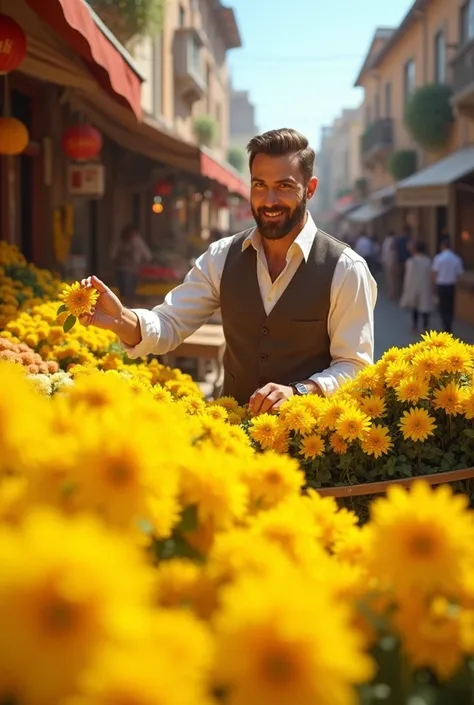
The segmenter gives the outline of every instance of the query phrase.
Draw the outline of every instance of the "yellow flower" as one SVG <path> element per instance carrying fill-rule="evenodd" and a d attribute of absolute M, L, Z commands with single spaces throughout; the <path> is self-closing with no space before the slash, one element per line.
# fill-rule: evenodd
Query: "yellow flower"
<path fill-rule="evenodd" d="M 440 353 L 437 347 L 431 347 L 423 350 L 416 354 L 415 355 L 412 361 L 412 367 L 411 371 L 415 377 L 429 377 L 438 375 L 441 370 L 441 358 Z"/>
<path fill-rule="evenodd" d="M 130 639 L 145 626 L 151 615 L 146 605 L 150 604 L 152 574 L 142 561 L 139 553 L 128 543 L 122 541 L 86 517 L 66 521 L 55 514 L 47 511 L 35 511 L 27 515 L 18 528 L 0 531 L 0 559 L 2 567 L 0 574 L 0 672 L 10 674 L 11 697 L 26 705 L 49 705 L 72 693 L 83 670 L 91 665 L 98 650 L 118 639 Z M 10 693 L 2 689 L 6 697 Z"/>
<path fill-rule="evenodd" d="M 336 431 L 344 440 L 351 441 L 363 438 L 370 425 L 370 419 L 365 413 L 355 408 L 347 408 L 339 418 L 336 424 Z"/>
<path fill-rule="evenodd" d="M 282 425 L 285 430 L 303 435 L 310 434 L 316 423 L 316 418 L 310 409 L 305 405 L 301 403 L 301 397 L 294 397 L 289 400 L 288 405 L 280 414 Z"/>
<path fill-rule="evenodd" d="M 462 402 L 462 411 L 465 417 L 470 420 L 474 418 L 474 388 L 471 388 L 466 394 Z"/>
<path fill-rule="evenodd" d="M 412 598 L 400 604 L 399 608 L 394 617 L 394 625 L 401 638 L 404 650 L 407 655 L 413 669 L 432 669 L 441 680 L 447 680 L 454 676 L 460 669 L 464 660 L 464 636 L 466 629 L 472 632 L 473 612 L 464 612 L 457 607 L 448 603 L 445 598 L 437 598 L 433 600 L 424 600 Z"/>
<path fill-rule="evenodd" d="M 298 495 L 305 481 L 304 474 L 300 469 L 297 461 L 280 455 L 275 452 L 268 451 L 264 454 L 257 456 L 255 460 L 248 465 L 245 471 L 245 480 L 250 490 L 251 501 L 259 508 L 267 508 L 275 506 L 284 500 Z"/>
<path fill-rule="evenodd" d="M 407 362 L 401 360 L 397 360 L 389 365 L 386 372 L 385 377 L 386 382 L 387 386 L 394 388 L 398 387 L 404 378 L 410 374 L 410 368 Z"/>
<path fill-rule="evenodd" d="M 310 460 L 323 455 L 325 448 L 325 444 L 323 438 L 318 434 L 313 434 L 303 438 L 301 442 L 299 452 L 306 460 Z"/>
<path fill-rule="evenodd" d="M 149 628 L 150 633 L 129 648 L 108 647 L 102 650 L 92 667 L 81 677 L 79 697 L 72 698 L 66 705 L 123 705 L 127 704 L 142 705 L 211 705 L 206 692 L 209 687 L 209 674 L 213 653 L 212 640 L 205 626 L 188 613 L 179 611 L 161 611 L 154 615 Z"/>
<path fill-rule="evenodd" d="M 99 298 L 99 293 L 95 288 L 82 286 L 79 282 L 76 282 L 71 285 L 67 285 L 59 297 L 63 302 L 70 314 L 76 317 L 89 313 Z"/>
<path fill-rule="evenodd" d="M 472 554 L 473 530 L 474 526 L 472 516 L 467 510 L 467 497 L 454 495 L 447 485 L 432 490 L 424 481 L 417 481 L 409 492 L 397 486 L 390 487 L 386 498 L 375 500 L 372 506 L 373 547 L 372 552 L 374 573 L 391 583 L 397 592 L 405 594 L 412 590 L 418 595 L 442 593 L 454 595 L 459 591 L 466 560 Z"/>
<path fill-rule="evenodd" d="M 456 415 L 462 412 L 463 389 L 453 381 L 452 381 L 447 384 L 434 391 L 433 407 L 444 411 L 448 415 Z"/>
<path fill-rule="evenodd" d="M 393 444 L 390 435 L 390 430 L 386 427 L 375 424 L 365 432 L 361 445 L 364 452 L 368 455 L 372 455 L 376 458 L 378 458 L 385 454 L 388 454 Z"/>
<path fill-rule="evenodd" d="M 279 420 L 277 416 L 268 413 L 264 413 L 252 419 L 249 429 L 250 436 L 254 441 L 258 442 L 262 449 L 271 449 L 273 444 L 274 439 L 279 430 Z"/>
<path fill-rule="evenodd" d="M 336 454 L 341 455 L 345 454 L 348 449 L 348 444 L 337 432 L 333 432 L 330 436 L 330 445 L 332 449 Z"/>
<path fill-rule="evenodd" d="M 369 678 L 372 670 L 370 662 L 363 652 L 361 639 L 349 624 L 349 618 L 341 603 L 337 604 L 320 585 L 311 586 L 308 581 L 290 571 L 283 570 L 269 580 L 254 578 L 244 579 L 224 594 L 223 607 L 216 621 L 217 682 L 228 692 L 227 702 L 231 705 L 315 705 L 345 705 L 355 701 L 354 686 Z"/>
<path fill-rule="evenodd" d="M 446 332 L 438 331 L 429 331 L 421 335 L 422 339 L 428 348 L 445 348 L 451 345 L 454 340 L 452 334 Z"/>
<path fill-rule="evenodd" d="M 398 401 L 407 402 L 415 404 L 421 400 L 429 398 L 429 384 L 423 376 L 409 376 L 401 381 L 395 391 Z"/>
<path fill-rule="evenodd" d="M 382 418 L 385 414 L 386 410 L 386 404 L 384 399 L 379 396 L 373 395 L 371 396 L 366 396 L 361 399 L 359 404 L 361 411 L 371 418 L 374 419 Z"/>
<path fill-rule="evenodd" d="M 424 441 L 431 435 L 433 435 L 437 427 L 434 419 L 425 409 L 419 408 L 414 408 L 404 412 L 399 425 L 402 431 L 403 436 L 405 440 Z"/>

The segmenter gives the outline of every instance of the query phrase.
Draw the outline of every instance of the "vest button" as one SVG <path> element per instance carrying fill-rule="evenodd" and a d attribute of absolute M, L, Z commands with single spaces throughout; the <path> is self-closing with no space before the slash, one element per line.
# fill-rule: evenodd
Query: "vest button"
<path fill-rule="evenodd" d="M 265 325 L 263 328 L 262 326 L 261 333 L 264 335 L 268 335 L 269 331 L 269 330 Z"/>
<path fill-rule="evenodd" d="M 265 361 L 267 361 L 268 357 L 268 355 L 264 353 L 263 352 L 260 356 L 260 360 L 264 362 Z"/>

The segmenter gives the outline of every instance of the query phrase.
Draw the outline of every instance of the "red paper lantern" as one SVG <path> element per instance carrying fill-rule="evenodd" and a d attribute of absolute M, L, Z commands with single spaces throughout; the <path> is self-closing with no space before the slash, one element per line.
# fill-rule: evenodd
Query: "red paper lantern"
<path fill-rule="evenodd" d="M 9 16 L 0 13 L 0 74 L 4 74 L 17 69 L 22 62 L 26 54 L 27 42 L 25 33 L 19 24 Z"/>
<path fill-rule="evenodd" d="M 22 153 L 28 145 L 29 141 L 29 134 L 25 125 L 15 118 L 9 117 L 0 117 L 0 155 L 17 155 Z"/>
<path fill-rule="evenodd" d="M 172 183 L 165 181 L 158 181 L 155 185 L 155 189 L 154 191 L 156 196 L 167 196 L 171 195 L 172 191 Z"/>
<path fill-rule="evenodd" d="M 79 161 L 86 161 L 97 157 L 100 153 L 102 148 L 103 142 L 101 134 L 93 127 L 89 125 L 77 125 L 66 130 L 62 139 L 62 148 L 66 155 L 72 159 Z"/>

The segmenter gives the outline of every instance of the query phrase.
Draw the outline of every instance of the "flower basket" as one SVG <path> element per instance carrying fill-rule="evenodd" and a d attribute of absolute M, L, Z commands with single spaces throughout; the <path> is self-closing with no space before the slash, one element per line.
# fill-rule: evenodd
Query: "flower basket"
<path fill-rule="evenodd" d="M 469 469 L 474 466 L 474 347 L 455 340 L 450 334 L 433 332 L 423 336 L 423 340 L 404 349 L 391 349 L 374 365 L 366 368 L 330 397 L 293 397 L 281 406 L 278 415 L 264 414 L 249 421 L 248 431 L 257 450 L 273 450 L 290 455 L 298 461 L 306 479 L 306 487 L 336 497 L 339 503 L 356 511 L 362 522 L 367 518 L 369 505 L 373 497 L 384 492 L 388 485 L 396 481 L 408 485 L 418 477 L 435 479 L 437 484 L 448 482 L 474 499 L 474 477 Z"/>
<path fill-rule="evenodd" d="M 416 476 L 410 478 L 330 487 L 318 489 L 318 494 L 324 497 L 334 497 L 339 504 L 355 511 L 362 521 L 368 518 L 370 504 L 373 499 L 386 493 L 389 487 L 396 485 L 405 488 L 410 488 L 420 477 Z M 422 476 L 424 480 L 432 487 L 449 483 L 455 492 L 466 494 L 471 498 L 471 507 L 474 503 L 474 467 L 432 474 Z"/>

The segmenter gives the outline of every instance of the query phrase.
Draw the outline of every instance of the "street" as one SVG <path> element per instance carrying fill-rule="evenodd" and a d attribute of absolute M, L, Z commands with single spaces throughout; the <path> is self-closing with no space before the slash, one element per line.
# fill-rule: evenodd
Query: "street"
<path fill-rule="evenodd" d="M 411 319 L 409 311 L 401 309 L 396 302 L 390 300 L 385 294 L 383 281 L 378 280 L 379 290 L 375 314 L 375 360 L 379 359 L 382 354 L 391 347 L 404 347 L 417 341 L 421 338 L 411 333 Z M 474 327 L 460 321 L 456 321 L 454 327 L 454 335 L 469 344 L 474 344 Z M 435 312 L 432 317 L 431 327 L 434 331 L 440 329 L 439 316 Z"/>

